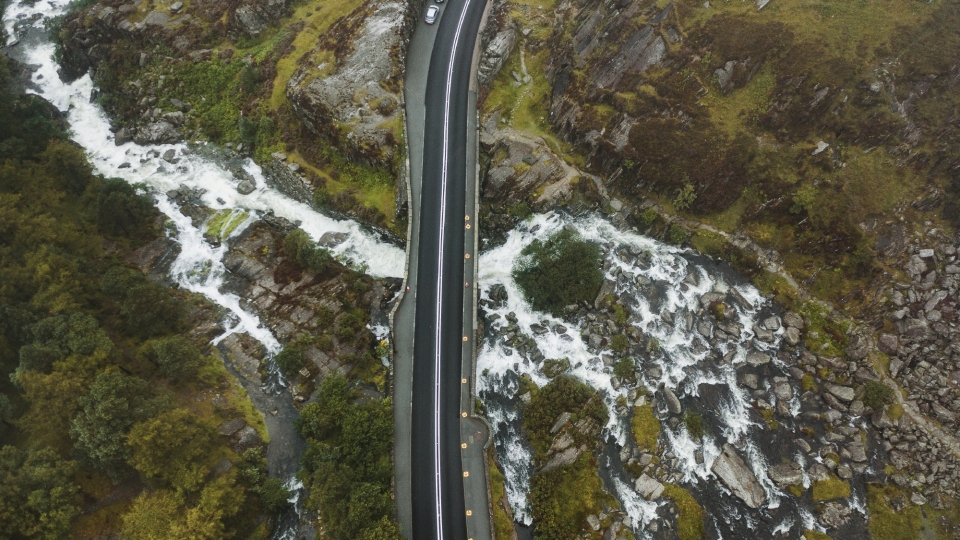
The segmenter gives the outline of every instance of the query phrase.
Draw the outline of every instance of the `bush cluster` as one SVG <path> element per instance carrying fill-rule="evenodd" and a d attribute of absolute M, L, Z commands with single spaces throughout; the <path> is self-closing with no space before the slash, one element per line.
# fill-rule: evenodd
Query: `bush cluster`
<path fill-rule="evenodd" d="M 537 240 L 523 249 L 512 274 L 525 297 L 536 310 L 550 312 L 558 316 L 565 306 L 595 299 L 603 282 L 601 255 L 599 247 L 583 240 L 576 232 L 565 229 L 545 240 Z"/>

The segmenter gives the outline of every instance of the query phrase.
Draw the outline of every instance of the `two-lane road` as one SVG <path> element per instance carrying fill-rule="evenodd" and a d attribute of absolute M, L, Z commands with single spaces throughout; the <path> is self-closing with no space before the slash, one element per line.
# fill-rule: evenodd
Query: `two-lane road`
<path fill-rule="evenodd" d="M 464 268 L 473 262 L 465 258 L 464 243 L 467 226 L 476 223 L 465 210 L 467 175 L 467 115 L 473 53 L 486 0 L 449 0 L 443 5 L 431 58 L 425 96 L 425 127 L 419 228 L 418 272 L 414 290 L 416 297 L 416 319 L 414 349 L 411 464 L 413 516 L 412 538 L 419 540 L 466 540 L 467 534 L 461 455 L 461 381 L 461 360 L 464 348 L 474 336 L 463 334 L 464 289 L 472 285 L 464 282 Z"/>

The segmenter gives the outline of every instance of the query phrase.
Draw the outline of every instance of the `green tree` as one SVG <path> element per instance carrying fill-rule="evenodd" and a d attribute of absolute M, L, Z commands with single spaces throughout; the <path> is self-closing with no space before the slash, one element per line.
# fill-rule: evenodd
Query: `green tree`
<path fill-rule="evenodd" d="M 65 538 L 69 532 L 71 520 L 79 513 L 78 489 L 72 479 L 77 465 L 71 461 L 64 461 L 51 449 L 20 450 L 12 446 L 4 446 L 0 451 L 0 524 L 0 539 L 15 539 L 20 538 L 50 540 Z"/>
<path fill-rule="evenodd" d="M 106 179 L 99 183 L 96 201 L 96 222 L 101 231 L 107 234 L 134 236 L 142 235 L 154 210 L 151 202 L 144 196 L 137 193 L 135 188 L 121 179 Z"/>
<path fill-rule="evenodd" d="M 377 522 L 365 528 L 359 536 L 359 540 L 403 540 L 403 536 L 400 533 L 400 526 L 386 517 L 383 517 Z"/>
<path fill-rule="evenodd" d="M 290 505 L 289 500 L 293 494 L 279 478 L 267 478 L 255 489 L 260 498 L 261 502 L 264 507 L 270 511 L 274 512 L 278 512 L 286 508 Z"/>
<path fill-rule="evenodd" d="M 175 409 L 138 423 L 130 429 L 126 443 L 133 452 L 128 463 L 147 478 L 156 479 L 180 492 L 190 493 L 197 490 L 201 485 L 210 468 L 206 462 L 209 455 L 215 450 L 215 431 L 213 427 L 200 419 L 193 413 L 183 409 Z"/>
<path fill-rule="evenodd" d="M 76 453 L 92 467 L 107 472 L 114 481 L 120 480 L 127 472 L 126 463 L 131 457 L 131 449 L 123 441 L 133 425 L 156 415 L 168 405 L 165 397 L 156 397 L 152 385 L 141 379 L 111 370 L 97 376 L 90 388 L 89 393 L 78 400 L 80 408 L 71 425 L 70 434 L 74 441 Z"/>
<path fill-rule="evenodd" d="M 513 272 L 513 276 L 525 297 L 537 310 L 558 314 L 565 306 L 584 301 L 592 301 L 596 298 L 603 281 L 600 250 L 597 246 L 582 240 L 576 232 L 565 229 L 543 241 L 537 240 L 522 250 L 521 255 Z"/>
<path fill-rule="evenodd" d="M 87 377 L 63 371 L 55 371 L 48 375 L 37 372 L 23 372 L 17 378 L 17 383 L 23 391 L 24 399 L 29 403 L 29 407 L 17 421 L 17 425 L 28 434 L 32 444 L 50 446 L 67 451 L 70 446 L 69 434 L 71 421 L 79 407 L 79 398 L 85 394 L 91 379 Z"/>
<path fill-rule="evenodd" d="M 305 439 L 322 440 L 335 436 L 339 427 L 339 419 L 345 415 L 352 393 L 345 378 L 338 374 L 331 374 L 324 378 L 318 391 L 317 401 L 306 406 L 302 410 L 296 424 L 298 431 Z"/>
<path fill-rule="evenodd" d="M 180 513 L 181 501 L 178 495 L 172 491 L 158 490 L 149 493 L 145 492 L 135 499 L 131 508 L 123 517 L 123 525 L 122 529 L 123 537 L 129 540 L 167 540 L 171 539 L 170 529 Z"/>
<path fill-rule="evenodd" d="M 150 340 L 142 345 L 140 351 L 141 356 L 155 364 L 162 373 L 175 381 L 189 380 L 195 378 L 203 362 L 203 357 L 199 350 L 187 339 L 177 335 Z"/>

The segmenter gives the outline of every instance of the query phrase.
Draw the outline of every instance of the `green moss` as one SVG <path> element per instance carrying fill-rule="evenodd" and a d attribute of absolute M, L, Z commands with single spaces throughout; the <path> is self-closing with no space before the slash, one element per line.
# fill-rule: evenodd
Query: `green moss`
<path fill-rule="evenodd" d="M 229 237 L 237 227 L 245 221 L 249 216 L 248 212 L 229 209 L 225 209 L 217 212 L 208 222 L 206 228 L 206 233 L 221 240 Z"/>
<path fill-rule="evenodd" d="M 529 498 L 537 537 L 561 540 L 572 540 L 578 538 L 587 527 L 586 518 L 590 514 L 597 515 L 602 511 L 604 502 L 610 506 L 617 506 L 616 500 L 605 492 L 597 472 L 597 463 L 591 452 L 586 452 L 571 465 L 545 472 L 539 472 L 532 477 Z"/>
<path fill-rule="evenodd" d="M 494 540 L 508 540 L 515 532 L 512 520 L 505 509 L 508 503 L 506 498 L 505 483 L 505 478 L 495 461 L 494 447 L 491 446 L 488 453 L 488 459 L 491 463 L 490 472 L 490 485 L 492 500 L 494 527 Z"/>
<path fill-rule="evenodd" d="M 798 498 L 802 497 L 806 490 L 802 484 L 795 484 L 787 486 L 786 490 L 793 495 Z"/>
<path fill-rule="evenodd" d="M 825 501 L 842 498 L 849 498 L 851 494 L 851 488 L 849 483 L 834 477 L 825 480 L 814 482 L 812 486 L 812 496 L 814 502 Z"/>
<path fill-rule="evenodd" d="M 812 530 L 805 530 L 803 535 L 805 540 L 834 540 L 829 536 L 820 532 Z"/>
<path fill-rule="evenodd" d="M 800 382 L 802 391 L 806 392 L 810 391 L 815 392 L 818 390 L 815 379 L 811 373 L 805 373 L 801 378 Z"/>
<path fill-rule="evenodd" d="M 656 451 L 661 427 L 659 419 L 655 416 L 652 404 L 647 404 L 641 406 L 635 407 L 633 415 L 631 419 L 631 429 L 635 442 L 640 449 L 651 451 Z"/>
<path fill-rule="evenodd" d="M 700 440 L 704 435 L 706 430 L 706 426 L 701 416 L 696 412 L 688 410 L 684 412 L 683 419 L 684 424 L 689 434 L 696 440 Z"/>
<path fill-rule="evenodd" d="M 904 411 L 902 407 L 899 403 L 893 403 L 887 410 L 887 414 L 891 420 L 895 421 L 900 419 L 904 415 Z"/>
<path fill-rule="evenodd" d="M 704 537 L 703 510 L 691 494 L 686 490 L 674 484 L 666 483 L 664 486 L 664 495 L 672 499 L 677 508 L 678 513 L 677 520 L 677 534 L 680 540 L 698 540 Z"/>
<path fill-rule="evenodd" d="M 922 508 L 908 503 L 903 508 L 896 512 L 890 505 L 890 501 L 900 498 L 905 504 L 909 495 L 890 485 L 868 484 L 867 491 L 868 527 L 873 540 L 914 540 L 918 538 L 924 519 Z"/>
<path fill-rule="evenodd" d="M 698 252 L 715 257 L 719 257 L 724 254 L 727 243 L 726 239 L 720 235 L 704 229 L 699 229 L 690 237 L 690 243 Z"/>
<path fill-rule="evenodd" d="M 586 385 L 570 377 L 559 376 L 542 388 L 532 394 L 530 403 L 523 410 L 523 428 L 539 458 L 544 458 L 554 438 L 550 431 L 557 419 L 562 413 L 567 412 L 581 418 L 593 418 L 601 426 L 606 423 L 608 416 L 606 407 L 595 391 Z M 597 441 L 577 440 L 578 444 L 584 443 L 592 444 Z M 572 433 L 577 437 L 583 438 L 577 433 Z"/>

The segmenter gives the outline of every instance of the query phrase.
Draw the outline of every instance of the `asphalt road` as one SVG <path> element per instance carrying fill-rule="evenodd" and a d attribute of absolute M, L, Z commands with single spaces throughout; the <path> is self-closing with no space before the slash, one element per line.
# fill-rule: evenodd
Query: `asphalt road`
<path fill-rule="evenodd" d="M 424 102 L 426 106 L 417 279 L 415 284 L 416 308 L 414 351 L 411 464 L 413 513 L 413 537 L 417 540 L 467 539 L 466 512 L 464 500 L 460 426 L 461 412 L 461 361 L 463 349 L 474 335 L 463 335 L 464 289 L 471 286 L 464 281 L 465 266 L 474 262 L 465 258 L 464 244 L 467 227 L 476 223 L 465 214 L 466 188 L 467 116 L 472 63 L 475 44 L 486 0 L 449 0 L 443 4 L 430 65 Z"/>

